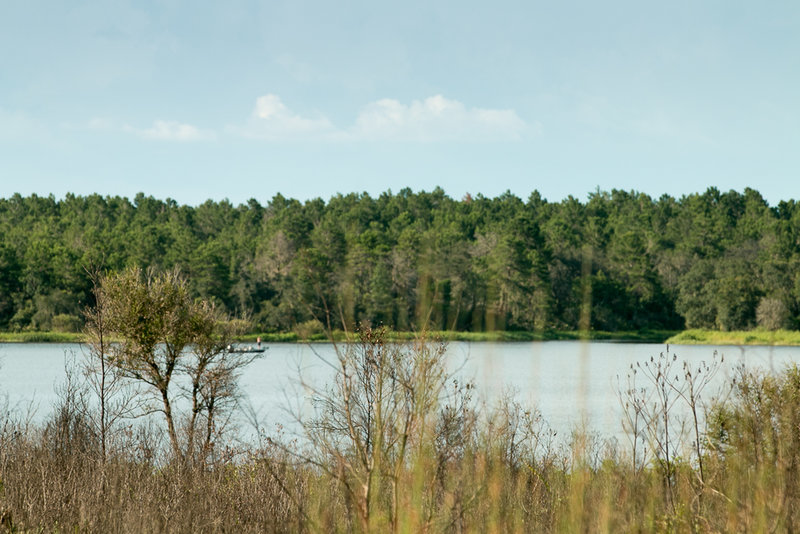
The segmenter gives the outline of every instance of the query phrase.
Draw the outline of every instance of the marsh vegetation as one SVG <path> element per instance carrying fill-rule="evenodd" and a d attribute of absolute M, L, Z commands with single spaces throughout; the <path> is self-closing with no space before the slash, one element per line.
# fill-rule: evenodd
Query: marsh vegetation
<path fill-rule="evenodd" d="M 401 344 L 386 341 L 383 329 L 362 328 L 357 343 L 337 344 L 334 378 L 327 384 L 305 384 L 314 410 L 298 414 L 298 431 L 260 428 L 256 439 L 244 442 L 226 424 L 215 425 L 210 447 L 203 438 L 191 443 L 193 411 L 185 401 L 173 415 L 178 448 L 174 446 L 162 411 L 148 420 L 130 417 L 145 406 L 132 406 L 122 390 L 107 390 L 106 418 L 99 410 L 100 393 L 89 375 L 70 375 L 50 416 L 39 425 L 27 421 L 23 413 L 5 410 L 0 437 L 0 501 L 7 524 L 18 531 L 146 532 L 481 532 L 504 531 L 529 532 L 792 532 L 798 522 L 798 482 L 800 370 L 793 366 L 774 375 L 738 368 L 722 391 L 705 388 L 724 362 L 712 353 L 704 364 L 686 365 L 668 349 L 645 358 L 620 376 L 618 393 L 625 415 L 622 426 L 628 439 L 616 441 L 577 426 L 569 436 L 557 436 L 538 411 L 509 396 L 487 405 L 475 399 L 476 384 L 454 380 L 443 365 L 444 343 L 424 338 Z M 100 375 L 96 365 L 88 370 L 96 380 Z M 169 393 L 190 396 L 190 390 Z"/>

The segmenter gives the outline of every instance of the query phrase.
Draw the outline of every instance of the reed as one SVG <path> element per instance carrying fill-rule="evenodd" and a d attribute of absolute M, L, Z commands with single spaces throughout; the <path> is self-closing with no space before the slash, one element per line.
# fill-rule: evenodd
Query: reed
<path fill-rule="evenodd" d="M 209 463 L 195 465 L 174 461 L 164 430 L 138 422 L 115 426 L 104 455 L 92 418 L 98 416 L 81 403 L 79 389 L 65 388 L 49 419 L 40 425 L 31 425 L 23 414 L 0 410 L 0 530 L 23 532 L 583 532 L 793 532 L 800 526 L 800 369 L 794 366 L 774 375 L 738 369 L 729 382 L 730 393 L 720 400 L 701 402 L 697 371 L 673 362 L 669 373 L 659 374 L 672 360 L 669 352 L 642 363 L 653 371 L 649 379 L 640 370 L 630 402 L 641 418 L 639 449 L 635 450 L 577 427 L 569 437 L 557 436 L 534 408 L 521 404 L 510 396 L 489 407 L 473 399 L 473 385 L 454 382 L 437 366 L 441 346 L 424 342 L 388 347 L 383 333 L 372 332 L 358 344 L 344 347 L 341 382 L 319 392 L 316 416 L 301 420 L 307 435 L 299 440 L 276 433 L 261 433 L 258 442 L 241 444 L 232 436 L 218 442 Z M 672 409 L 690 398 L 705 415 L 690 432 Z M 672 395 L 648 396 L 659 389 Z M 635 399 L 647 399 L 647 405 L 635 405 Z"/>
<path fill-rule="evenodd" d="M 75 343 L 84 342 L 85 336 L 79 333 L 57 332 L 29 332 L 0 332 L 0 342 L 25 343 Z"/>

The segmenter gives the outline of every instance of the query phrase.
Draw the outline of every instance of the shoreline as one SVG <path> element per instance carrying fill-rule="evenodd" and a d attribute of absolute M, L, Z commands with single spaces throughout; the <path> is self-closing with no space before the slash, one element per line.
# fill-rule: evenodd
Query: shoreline
<path fill-rule="evenodd" d="M 649 343 L 683 345 L 754 345 L 777 346 L 800 346 L 800 331 L 789 331 L 785 330 L 771 331 L 760 330 L 724 332 L 720 331 L 691 329 L 682 331 L 652 330 L 612 332 L 596 331 L 561 331 L 555 330 L 532 332 L 503 331 L 485 332 L 433 331 L 427 333 L 427 338 L 448 341 L 483 342 L 571 341 L 581 340 L 627 343 Z M 0 343 L 83 343 L 86 337 L 80 333 L 48 332 L 0 332 Z M 302 338 L 292 331 L 285 333 L 270 333 L 250 334 L 239 336 L 236 341 L 247 343 L 255 342 L 258 336 L 265 343 L 286 343 L 327 342 L 331 340 L 324 334 L 318 333 Z M 387 339 L 391 341 L 411 341 L 418 338 L 417 332 L 387 332 Z M 353 339 L 353 334 L 338 330 L 333 333 L 334 341 L 347 341 Z"/>

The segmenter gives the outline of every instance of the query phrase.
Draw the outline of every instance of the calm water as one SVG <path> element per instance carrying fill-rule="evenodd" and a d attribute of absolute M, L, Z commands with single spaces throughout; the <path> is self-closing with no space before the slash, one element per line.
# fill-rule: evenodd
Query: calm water
<path fill-rule="evenodd" d="M 584 416 L 592 429 L 607 435 L 621 435 L 621 411 L 617 393 L 617 377 L 624 381 L 631 364 L 647 360 L 665 350 L 665 345 L 645 344 L 566 342 L 505 343 L 450 343 L 447 354 L 448 364 L 459 380 L 471 379 L 476 384 L 479 398 L 490 402 L 511 391 L 520 401 L 539 409 L 551 426 L 563 435 Z M 265 354 L 248 367 L 240 382 L 247 402 L 266 428 L 293 420 L 286 410 L 309 413 L 308 391 L 299 380 L 322 386 L 333 374 L 325 362 L 334 359 L 333 347 L 325 344 L 318 345 L 270 344 Z M 57 397 L 56 388 L 64 379 L 66 367 L 84 350 L 77 344 L 0 344 L 0 393 L 6 397 L 10 405 L 20 410 L 33 410 L 35 421 L 46 417 Z M 739 363 L 768 370 L 778 371 L 793 362 L 800 363 L 800 347 L 673 346 L 669 349 L 681 360 L 697 363 L 711 360 L 714 351 L 724 355 L 725 361 L 714 385 L 707 390 L 706 398 L 721 385 Z"/>

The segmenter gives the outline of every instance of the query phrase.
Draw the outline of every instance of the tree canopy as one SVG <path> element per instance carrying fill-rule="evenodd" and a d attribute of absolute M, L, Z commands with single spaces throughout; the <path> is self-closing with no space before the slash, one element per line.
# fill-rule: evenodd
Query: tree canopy
<path fill-rule="evenodd" d="M 756 190 L 722 192 L 714 188 L 677 199 L 666 195 L 656 199 L 635 191 L 596 191 L 584 202 L 572 197 L 551 203 L 534 191 L 526 201 L 508 193 L 492 199 L 476 194 L 457 201 L 438 188 L 430 192 L 386 192 L 376 197 L 354 193 L 302 202 L 277 195 L 264 205 L 253 199 L 242 205 L 210 201 L 194 207 L 139 194 L 134 198 L 68 195 L 64 198 L 16 195 L 0 201 L 0 330 L 74 330 L 80 328 L 81 309 L 92 302 L 91 281 L 85 269 L 121 271 L 129 267 L 181 270 L 186 276 L 189 293 L 233 314 L 249 314 L 257 331 L 285 331 L 312 318 L 351 327 L 364 320 L 399 330 L 428 328 L 477 331 L 593 328 L 603 330 L 694 327 L 720 329 L 798 327 L 800 311 L 800 206 L 792 199 L 771 207 Z"/>

